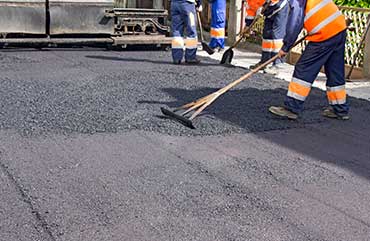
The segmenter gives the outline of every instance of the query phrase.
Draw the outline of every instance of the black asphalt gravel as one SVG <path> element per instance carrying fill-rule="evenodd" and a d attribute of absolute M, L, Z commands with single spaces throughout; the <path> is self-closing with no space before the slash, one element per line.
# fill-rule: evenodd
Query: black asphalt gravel
<path fill-rule="evenodd" d="M 199 66 L 171 65 L 170 52 L 151 51 L 113 52 L 90 49 L 86 50 L 77 49 L 75 50 L 56 50 L 38 51 L 26 50 L 18 52 L 7 51 L 1 52 L 0 101 L 1 105 L 0 127 L 4 129 L 15 129 L 26 135 L 32 135 L 49 132 L 60 133 L 88 133 L 124 131 L 133 129 L 158 132 L 173 135 L 207 135 L 250 132 L 301 127 L 307 124 L 325 121 L 320 115 L 320 109 L 326 105 L 325 94 L 314 90 L 307 102 L 305 113 L 298 122 L 284 122 L 270 115 L 267 110 L 270 105 L 282 104 L 285 95 L 287 84 L 266 75 L 257 74 L 221 97 L 193 122 L 198 130 L 190 130 L 170 120 L 160 118 L 160 107 L 176 107 L 213 92 L 246 73 L 247 69 L 220 66 L 214 61 L 206 60 Z M 353 106 L 364 106 L 360 100 L 351 100 Z"/>
<path fill-rule="evenodd" d="M 368 241 L 370 236 L 370 135 L 370 101 L 350 97 L 352 119 L 346 122 L 326 119 L 320 116 L 320 111 L 327 103 L 324 92 L 314 89 L 307 100 L 305 112 L 298 121 L 283 120 L 268 113 L 268 106 L 282 104 L 288 83 L 268 75 L 257 74 L 220 98 L 193 122 L 198 129 L 192 130 L 161 116 L 160 107 L 173 108 L 213 92 L 246 73 L 248 69 L 220 66 L 216 61 L 205 59 L 200 66 L 172 65 L 170 52 L 156 51 L 106 51 L 102 49 L 47 49 L 40 51 L 29 49 L 9 49 L 0 51 L 0 241 L 83 241 L 87 240 L 130 241 L 198 240 L 203 241 L 349 241 Z"/>

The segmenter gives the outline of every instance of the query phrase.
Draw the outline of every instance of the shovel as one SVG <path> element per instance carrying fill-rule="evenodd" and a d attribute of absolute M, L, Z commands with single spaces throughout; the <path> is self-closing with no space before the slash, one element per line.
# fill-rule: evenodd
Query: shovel
<path fill-rule="evenodd" d="M 268 65 L 276 60 L 280 55 L 276 55 L 270 59 L 256 68 L 224 87 L 213 93 L 194 101 L 177 108 L 172 111 L 162 107 L 161 111 L 164 115 L 169 117 L 192 129 L 196 129 L 192 122 L 192 120 L 197 116 L 207 107 L 213 103 L 216 99 L 229 90 L 243 81 L 247 79 Z M 295 43 L 293 47 L 301 43 L 306 37 L 305 35 Z M 178 112 L 183 111 L 180 113 Z M 190 117 L 187 116 L 190 115 Z"/>
<path fill-rule="evenodd" d="M 263 13 L 265 12 L 271 1 L 272 0 L 266 0 L 266 1 L 263 6 L 260 14 L 257 14 L 253 21 L 249 26 L 245 26 L 244 28 L 239 35 L 239 39 L 232 44 L 232 46 L 227 49 L 224 53 L 220 62 L 220 64 L 231 64 L 234 54 L 234 53 L 233 49 L 247 36 L 255 24 L 260 18 Z"/>
<path fill-rule="evenodd" d="M 203 34 L 203 30 L 201 21 L 200 16 L 200 14 L 197 10 L 197 15 L 198 23 L 200 31 L 200 35 L 202 47 L 203 51 L 204 50 L 210 55 L 214 54 L 215 51 L 204 41 Z"/>

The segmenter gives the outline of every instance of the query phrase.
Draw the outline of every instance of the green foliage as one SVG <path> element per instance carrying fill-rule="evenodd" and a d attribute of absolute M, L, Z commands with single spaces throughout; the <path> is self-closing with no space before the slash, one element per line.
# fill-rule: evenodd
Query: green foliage
<path fill-rule="evenodd" d="M 334 0 L 334 1 L 337 5 L 344 6 L 356 7 L 363 8 L 370 8 L 370 1 L 368 0 Z"/>

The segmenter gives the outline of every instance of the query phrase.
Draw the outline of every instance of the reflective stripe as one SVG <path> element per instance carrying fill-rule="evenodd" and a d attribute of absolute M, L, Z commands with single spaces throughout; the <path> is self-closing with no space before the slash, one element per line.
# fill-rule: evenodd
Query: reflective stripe
<path fill-rule="evenodd" d="M 339 16 L 342 14 L 340 13 L 342 12 L 338 11 L 336 12 L 329 17 L 323 21 L 309 32 L 310 35 L 314 34 L 318 32 L 327 25 L 333 21 Z"/>
<path fill-rule="evenodd" d="M 311 83 L 301 80 L 297 78 L 293 78 L 289 85 L 288 92 L 288 96 L 298 100 L 305 101 L 306 97 L 308 96 L 311 89 Z"/>
<path fill-rule="evenodd" d="M 340 85 L 342 86 L 328 87 L 327 85 L 327 95 L 329 103 L 330 104 L 345 104 L 346 102 L 346 94 L 345 85 Z"/>
<path fill-rule="evenodd" d="M 171 44 L 173 49 L 183 49 L 184 47 L 184 39 L 181 37 L 175 37 L 172 39 L 172 43 Z"/>
<path fill-rule="evenodd" d="M 186 49 L 196 49 L 198 44 L 198 42 L 197 38 L 187 38 L 185 41 L 185 45 Z"/>
<path fill-rule="evenodd" d="M 293 92 L 289 91 L 288 90 L 287 96 L 288 96 L 301 101 L 305 101 L 306 97 L 301 96 Z"/>
<path fill-rule="evenodd" d="M 304 22 L 305 22 L 312 16 L 316 13 L 327 4 L 331 2 L 333 0 L 324 0 L 313 8 L 307 13 L 306 14 L 305 19 L 304 17 Z"/>
<path fill-rule="evenodd" d="M 330 105 L 339 105 L 346 104 L 346 99 L 342 99 L 340 100 L 336 100 L 332 101 L 330 100 L 328 101 Z"/>
<path fill-rule="evenodd" d="M 283 45 L 283 39 L 273 39 L 275 40 L 269 39 L 263 39 L 262 44 L 262 50 L 265 52 L 279 52 Z"/>
<path fill-rule="evenodd" d="M 225 32 L 224 28 L 211 28 L 211 30 L 210 34 L 212 38 L 224 38 L 225 36 Z"/>
<path fill-rule="evenodd" d="M 292 80 L 292 82 L 294 82 L 306 87 L 311 88 L 312 84 L 303 80 L 293 77 Z"/>
<path fill-rule="evenodd" d="M 305 15 L 304 22 L 304 27 L 309 34 L 305 40 L 316 42 L 321 42 L 326 40 L 332 37 L 346 29 L 345 17 L 340 11 L 335 3 L 331 0 L 307 0 L 306 5 Z"/>
<path fill-rule="evenodd" d="M 249 20 L 254 20 L 255 16 L 249 16 L 248 14 L 245 18 Z"/>
<path fill-rule="evenodd" d="M 190 25 L 191 27 L 195 27 L 195 16 L 191 11 L 188 16 L 189 16 Z"/>
<path fill-rule="evenodd" d="M 327 91 L 336 91 L 345 89 L 345 85 L 342 85 L 333 87 L 326 86 Z"/>

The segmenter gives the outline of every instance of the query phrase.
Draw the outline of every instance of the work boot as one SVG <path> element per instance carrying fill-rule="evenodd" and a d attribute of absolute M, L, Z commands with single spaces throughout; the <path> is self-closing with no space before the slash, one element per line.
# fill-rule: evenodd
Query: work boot
<path fill-rule="evenodd" d="M 325 117 L 329 118 L 333 118 L 341 120 L 348 120 L 350 119 L 349 115 L 345 114 L 347 115 L 340 115 L 336 114 L 333 108 L 329 106 L 329 107 L 324 108 L 323 112 L 322 110 L 322 115 Z"/>
<path fill-rule="evenodd" d="M 274 75 L 278 75 L 279 73 L 279 67 L 275 66 L 277 65 L 273 65 L 264 69 L 264 73 Z"/>
<path fill-rule="evenodd" d="M 298 115 L 292 112 L 284 107 L 281 107 L 271 106 L 269 109 L 270 112 L 276 115 L 283 117 L 287 117 L 288 119 L 295 120 L 298 118 Z"/>
<path fill-rule="evenodd" d="M 181 64 L 181 60 L 173 60 L 173 64 L 178 65 L 180 65 Z"/>
<path fill-rule="evenodd" d="M 263 62 L 259 61 L 261 62 L 259 62 L 255 64 L 250 66 L 249 68 L 252 70 L 257 68 L 263 64 Z M 262 68 L 261 70 L 265 69 L 266 68 Z"/>
<path fill-rule="evenodd" d="M 202 61 L 196 58 L 194 59 L 190 59 L 185 61 L 186 64 L 193 65 L 194 65 L 198 64 Z"/>

